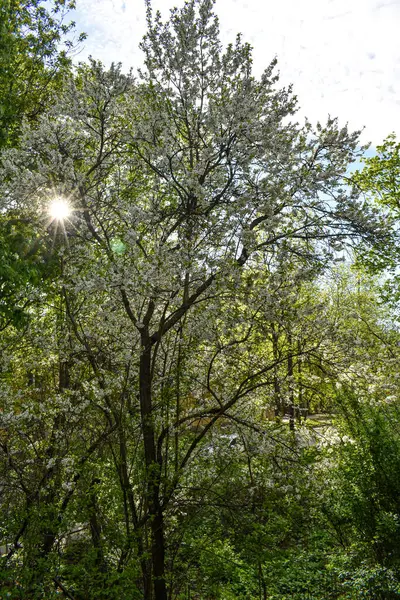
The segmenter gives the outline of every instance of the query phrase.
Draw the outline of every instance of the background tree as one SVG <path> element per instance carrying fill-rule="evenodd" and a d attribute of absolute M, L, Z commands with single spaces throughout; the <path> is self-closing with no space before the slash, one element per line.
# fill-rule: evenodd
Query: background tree
<path fill-rule="evenodd" d="M 385 208 L 388 220 L 395 224 L 394 228 L 397 232 L 397 224 L 399 217 L 400 164 L 399 154 L 400 146 L 394 133 L 388 136 L 381 145 L 376 146 L 376 156 L 363 158 L 364 168 L 360 171 L 356 171 L 352 177 L 352 181 L 356 188 L 360 189 L 367 198 L 372 198 L 379 205 Z M 397 270 L 400 258 L 398 250 L 398 243 L 397 236 L 393 236 L 391 243 L 388 239 L 385 244 L 376 246 L 368 251 L 364 249 L 359 253 L 359 262 L 373 273 L 384 273 L 385 283 L 383 287 L 384 299 L 393 301 L 396 305 L 399 298 L 399 283 Z"/>
<path fill-rule="evenodd" d="M 74 8 L 75 3 L 56 0 L 49 5 L 39 0 L 1 0 L 0 5 L 0 148 L 18 145 L 24 119 L 33 125 L 61 90 L 64 78 L 71 73 L 72 64 L 69 55 L 76 46 L 72 37 L 74 22 L 65 23 L 68 11 Z M 0 219 L 0 330 L 12 323 L 22 326 L 27 316 L 26 308 L 28 304 L 27 291 L 32 285 L 38 285 L 46 271 L 48 276 L 53 272 L 47 249 L 42 247 L 37 233 L 34 229 L 32 215 L 26 210 L 23 216 L 16 209 L 3 212 Z M 86 37 L 82 33 L 76 42 L 82 41 Z"/>
<path fill-rule="evenodd" d="M 0 110 L 0 146 L 16 143 L 20 133 L 22 120 L 26 118 L 31 122 L 35 122 L 48 105 L 49 101 L 59 91 L 63 79 L 70 70 L 71 61 L 67 53 L 75 46 L 69 35 L 74 27 L 74 22 L 64 23 L 68 10 L 75 8 L 75 3 L 62 0 L 55 0 L 49 7 L 41 0 L 2 0 L 0 6 L 0 95 L 1 99 Z M 80 34 L 78 41 L 82 41 L 85 36 Z"/>

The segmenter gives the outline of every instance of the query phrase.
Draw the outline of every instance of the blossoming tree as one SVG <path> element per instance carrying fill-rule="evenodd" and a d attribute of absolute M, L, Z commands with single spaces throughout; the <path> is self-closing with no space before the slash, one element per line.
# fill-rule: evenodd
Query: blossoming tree
<path fill-rule="evenodd" d="M 298 279 L 312 279 L 344 244 L 384 234 L 384 223 L 343 181 L 348 164 L 358 156 L 357 137 L 330 117 L 325 126 L 295 123 L 296 100 L 291 89 L 279 89 L 274 60 L 258 80 L 252 74 L 251 48 L 239 38 L 223 51 L 212 0 L 187 0 L 181 10 L 174 9 L 165 25 L 147 2 L 148 32 L 142 43 L 146 65 L 136 80 L 113 65 L 108 72 L 97 62 L 81 65 L 56 102 L 34 129 L 26 128 L 20 148 L 3 153 L 2 210 L 14 209 L 32 221 L 56 272 L 49 287 L 31 289 L 35 326 L 29 328 L 31 373 L 38 373 L 35 384 L 20 371 L 23 395 L 6 406 L 10 430 L 28 431 L 36 418 L 38 444 L 24 437 L 25 450 L 12 467 L 23 493 L 9 560 L 15 555 L 23 539 L 31 566 L 49 565 L 51 553 L 73 522 L 89 522 L 96 569 L 106 577 L 110 569 L 122 574 L 135 559 L 141 574 L 140 592 L 147 599 L 166 600 L 172 554 L 166 540 L 178 525 L 177 506 L 190 477 L 190 465 L 200 463 L 218 423 L 243 423 L 260 401 L 273 404 L 275 370 L 284 362 L 315 350 L 313 337 L 276 355 L 272 344 L 263 344 L 265 322 L 272 321 L 271 292 L 276 277 L 286 277 L 285 289 L 295 289 Z M 116 504 L 114 526 L 102 523 L 98 506 Z M 48 215 L 48 205 L 56 198 L 64 203 L 63 216 Z M 36 470 L 27 482 L 18 461 L 33 461 Z M 43 501 L 55 508 L 43 513 Z M 38 415 L 40 401 L 49 409 Z M 9 397 L 15 382 L 6 381 Z M 51 379 L 48 365 L 59 370 Z M 49 569 L 58 586 L 64 583 Z M 37 577 L 29 585 L 39 586 Z"/>

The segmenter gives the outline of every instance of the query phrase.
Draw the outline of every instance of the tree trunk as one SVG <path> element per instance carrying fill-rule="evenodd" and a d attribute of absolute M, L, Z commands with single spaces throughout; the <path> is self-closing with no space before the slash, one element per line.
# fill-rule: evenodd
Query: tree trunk
<path fill-rule="evenodd" d="M 141 330 L 140 382 L 140 402 L 142 430 L 147 478 L 147 502 L 150 519 L 151 535 L 151 551 L 153 574 L 154 596 L 155 600 L 167 600 L 167 595 L 165 577 L 165 548 L 163 515 L 160 500 L 161 456 L 157 462 L 154 417 L 152 412 L 151 375 L 151 344 L 147 325 Z"/>
<path fill-rule="evenodd" d="M 277 363 L 279 359 L 279 349 L 278 345 L 279 339 L 279 335 L 275 327 L 275 323 L 271 323 L 272 337 L 273 358 L 276 364 L 275 364 L 273 372 L 274 390 L 274 408 L 276 416 L 284 416 L 285 410 L 284 402 L 282 402 L 282 398 L 280 386 L 278 367 Z"/>
<path fill-rule="evenodd" d="M 93 477 L 89 490 L 88 505 L 88 514 L 92 543 L 95 553 L 95 563 L 96 567 L 100 572 L 104 573 L 107 571 L 107 567 L 104 555 L 102 541 L 102 528 L 98 518 L 98 514 L 97 499 L 95 491 L 95 485 L 101 482 Z"/>
<path fill-rule="evenodd" d="M 288 368 L 289 390 L 289 426 L 291 431 L 294 431 L 295 427 L 295 417 L 294 394 L 294 387 L 293 376 L 294 376 L 292 348 L 292 338 L 290 330 L 288 336 L 289 351 L 288 360 Z"/>
<path fill-rule="evenodd" d="M 260 559 L 258 563 L 259 571 L 260 591 L 260 596 L 261 600 L 267 600 L 268 595 L 267 594 L 267 588 L 262 566 L 261 560 Z"/>
<path fill-rule="evenodd" d="M 59 521 L 57 506 L 61 484 L 60 464 L 57 458 L 59 449 L 57 445 L 57 434 L 64 429 L 65 417 L 61 414 L 57 414 L 54 420 L 52 434 L 45 455 L 46 461 L 55 460 L 55 464 L 49 468 L 45 466 L 46 471 L 43 476 L 41 487 L 34 496 L 38 512 L 37 537 L 27 554 L 27 564 L 31 573 L 28 585 L 29 594 L 36 595 L 43 584 L 47 570 L 47 559 L 53 549 L 57 536 Z M 59 361 L 59 392 L 61 393 L 70 385 L 68 363 L 64 361 Z"/>
<path fill-rule="evenodd" d="M 134 536 L 141 567 L 142 575 L 144 600 L 152 600 L 151 581 L 151 569 L 145 554 L 142 528 L 139 528 L 138 517 L 132 489 L 129 479 L 127 464 L 127 454 L 125 434 L 120 422 L 119 431 L 119 462 L 118 466 L 120 482 L 124 498 L 124 506 L 128 543 L 130 547 L 131 539 L 131 531 L 129 511 L 130 510 L 134 531 Z"/>

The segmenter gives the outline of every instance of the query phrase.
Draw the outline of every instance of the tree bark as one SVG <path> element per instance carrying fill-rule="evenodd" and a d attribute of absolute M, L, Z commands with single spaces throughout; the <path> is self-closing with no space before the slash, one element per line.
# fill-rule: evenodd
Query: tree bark
<path fill-rule="evenodd" d="M 144 600 L 151 600 L 152 596 L 151 585 L 151 569 L 145 554 L 143 538 L 143 529 L 139 526 L 139 522 L 132 488 L 129 479 L 127 464 L 127 452 L 125 434 L 121 423 L 119 423 L 119 460 L 118 467 L 120 482 L 124 498 L 124 507 L 126 523 L 128 543 L 128 548 L 131 542 L 131 537 L 130 516 L 131 516 L 134 530 L 134 538 L 137 546 L 137 550 L 140 562 L 142 574 Z M 129 510 L 132 515 L 129 516 Z"/>
<path fill-rule="evenodd" d="M 295 427 L 295 417 L 294 394 L 294 385 L 293 378 L 294 374 L 293 363 L 293 357 L 292 352 L 293 352 L 291 331 L 289 331 L 288 334 L 289 354 L 288 357 L 288 368 L 289 390 L 289 426 L 291 431 L 294 431 Z"/>
<path fill-rule="evenodd" d="M 141 330 L 140 382 L 140 399 L 141 419 L 147 480 L 147 502 L 150 520 L 151 534 L 151 551 L 153 574 L 154 600 L 167 600 L 167 594 L 165 578 L 165 554 L 164 521 L 160 500 L 161 456 L 157 461 L 154 418 L 152 411 L 151 366 L 152 347 L 147 323 Z"/>
<path fill-rule="evenodd" d="M 273 354 L 275 365 L 273 373 L 274 391 L 274 401 L 275 405 L 274 408 L 276 416 L 284 416 L 285 410 L 284 401 L 282 401 L 282 396 L 280 386 L 278 369 L 279 353 L 279 349 L 278 345 L 279 341 L 279 334 L 275 327 L 275 323 L 271 323 L 272 336 L 272 340 Z"/>

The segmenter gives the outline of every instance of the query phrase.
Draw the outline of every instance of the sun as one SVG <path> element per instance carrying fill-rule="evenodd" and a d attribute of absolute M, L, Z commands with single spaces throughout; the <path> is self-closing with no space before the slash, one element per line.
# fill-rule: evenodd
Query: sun
<path fill-rule="evenodd" d="M 50 203 L 49 210 L 50 215 L 53 220 L 62 221 L 67 218 L 71 216 L 72 210 L 70 205 L 67 200 L 63 199 L 64 198 L 57 197 Z"/>

